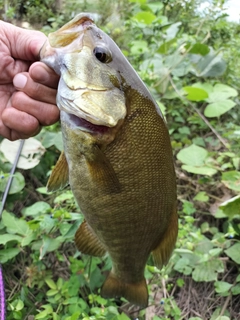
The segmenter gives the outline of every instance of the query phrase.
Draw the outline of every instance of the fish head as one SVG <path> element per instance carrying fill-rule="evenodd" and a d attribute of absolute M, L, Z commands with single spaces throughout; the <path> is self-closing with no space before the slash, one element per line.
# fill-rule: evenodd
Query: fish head
<path fill-rule="evenodd" d="M 53 69 L 60 75 L 57 98 L 57 104 L 60 110 L 84 120 L 93 125 L 103 126 L 111 128 L 117 126 L 125 117 L 127 113 L 123 84 L 123 80 L 120 72 L 117 67 L 121 61 L 117 61 L 118 57 L 122 54 L 110 37 L 108 36 L 94 24 L 91 14 L 81 13 L 68 23 L 55 32 L 49 34 L 48 38 L 40 52 L 40 60 Z M 83 130 L 89 131 L 91 126 L 84 126 Z"/>

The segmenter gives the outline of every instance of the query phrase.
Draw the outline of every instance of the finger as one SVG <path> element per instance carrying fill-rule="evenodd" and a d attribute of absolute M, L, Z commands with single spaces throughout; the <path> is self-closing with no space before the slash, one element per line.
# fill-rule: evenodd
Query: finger
<path fill-rule="evenodd" d="M 20 73 L 15 76 L 13 80 L 13 83 L 16 89 L 22 91 L 35 100 L 36 100 L 52 104 L 56 104 L 56 95 L 57 91 L 54 89 L 37 82 L 33 81 L 29 74 L 25 72 L 26 73 Z"/>
<path fill-rule="evenodd" d="M 59 119 L 59 110 L 55 104 L 47 103 L 48 102 L 37 101 L 30 97 L 26 94 L 23 92 L 18 92 L 14 93 L 11 100 L 12 106 L 14 108 L 20 111 L 30 115 L 30 116 L 35 118 L 41 125 L 46 126 L 50 125 L 58 121 Z"/>
<path fill-rule="evenodd" d="M 10 107 L 5 109 L 2 114 L 2 121 L 4 126 L 8 129 L 8 133 L 7 138 L 11 140 L 15 140 L 20 138 L 24 139 L 35 135 L 41 130 L 41 127 L 39 123 L 35 117 L 24 112 L 18 110 L 14 108 Z"/>
<path fill-rule="evenodd" d="M 58 85 L 59 80 L 59 76 L 55 73 L 53 69 L 49 68 L 48 66 L 41 62 L 34 62 L 29 69 L 29 73 L 31 77 L 34 81 L 56 89 Z"/>

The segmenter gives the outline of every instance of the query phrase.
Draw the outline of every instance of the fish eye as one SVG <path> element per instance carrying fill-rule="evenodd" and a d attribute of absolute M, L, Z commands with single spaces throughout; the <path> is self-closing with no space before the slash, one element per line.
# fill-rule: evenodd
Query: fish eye
<path fill-rule="evenodd" d="M 106 48 L 102 47 L 95 47 L 93 51 L 93 52 L 95 56 L 99 61 L 103 63 L 107 63 L 111 61 L 111 55 L 110 53 Z"/>

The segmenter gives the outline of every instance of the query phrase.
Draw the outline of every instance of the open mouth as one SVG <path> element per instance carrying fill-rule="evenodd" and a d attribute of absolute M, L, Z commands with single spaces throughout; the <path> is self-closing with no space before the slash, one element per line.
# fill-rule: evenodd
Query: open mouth
<path fill-rule="evenodd" d="M 68 112 L 68 120 L 75 126 L 79 128 L 83 131 L 94 133 L 98 133 L 103 134 L 109 131 L 110 128 L 106 126 L 93 124 L 90 122 L 73 114 L 69 114 Z"/>

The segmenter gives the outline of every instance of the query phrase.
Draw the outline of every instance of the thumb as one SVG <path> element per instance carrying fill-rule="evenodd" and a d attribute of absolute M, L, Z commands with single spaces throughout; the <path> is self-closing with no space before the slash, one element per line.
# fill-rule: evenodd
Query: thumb
<path fill-rule="evenodd" d="M 4 33 L 6 42 L 10 52 L 12 56 L 16 59 L 24 60 L 29 61 L 35 61 L 39 60 L 39 54 L 40 50 L 47 38 L 42 32 L 33 30 L 29 30 L 18 27 L 2 21 L 0 21 L 0 30 Z"/>

